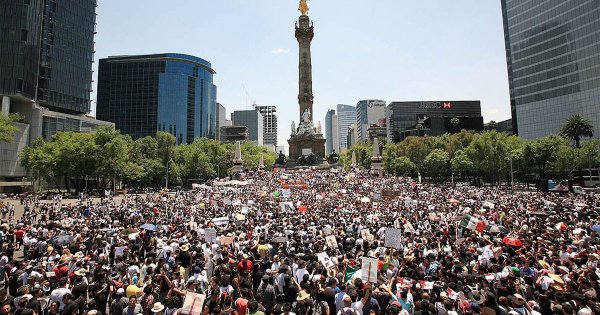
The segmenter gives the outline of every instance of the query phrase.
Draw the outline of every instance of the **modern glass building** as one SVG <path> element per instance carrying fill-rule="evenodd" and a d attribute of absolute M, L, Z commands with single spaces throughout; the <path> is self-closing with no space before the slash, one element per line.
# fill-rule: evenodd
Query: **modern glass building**
<path fill-rule="evenodd" d="M 407 136 L 427 135 L 436 136 L 448 133 L 453 133 L 458 132 L 463 129 L 468 130 L 479 131 L 483 131 L 483 118 L 481 114 L 481 108 L 480 101 L 419 101 L 415 102 L 392 102 L 386 107 L 387 141 L 395 143 L 404 140 Z"/>
<path fill-rule="evenodd" d="M 339 145 L 341 150 L 348 148 L 347 141 L 348 130 L 351 125 L 356 124 L 356 108 L 353 106 L 341 104 L 338 104 L 336 109 L 337 111 L 338 128 L 337 131 L 339 139 Z"/>
<path fill-rule="evenodd" d="M 90 132 L 103 125 L 113 125 L 87 116 L 90 111 L 90 100 L 97 0 L 0 0 L 0 98 L 1 110 L 4 114 L 17 113 L 23 117 L 23 121 L 14 124 L 20 129 L 12 143 L 0 143 L 0 191 L 6 188 L 14 191 L 22 188 L 21 181 L 28 173 L 21 167 L 19 157 L 21 151 L 35 139 L 40 136 L 49 141 L 56 132 L 63 131 Z"/>
<path fill-rule="evenodd" d="M 376 124 L 380 119 L 385 118 L 385 110 L 386 102 L 381 100 L 362 100 L 357 103 L 356 108 L 356 130 L 358 138 L 357 141 L 366 140 L 368 139 L 367 130 L 371 124 Z"/>
<path fill-rule="evenodd" d="M 216 135 L 216 87 L 213 83 L 213 76 L 215 72 L 208 61 L 190 55 L 168 53 L 151 55 L 119 56 L 101 59 L 99 66 L 97 104 L 97 118 L 115 123 L 117 129 L 135 139 L 155 135 L 159 130 L 174 134 L 178 143 L 191 143 L 196 137 L 206 137 L 214 139 Z"/>
<path fill-rule="evenodd" d="M 249 140 L 260 146 L 264 145 L 264 130 L 263 125 L 264 121 L 263 116 L 260 111 L 255 109 L 256 110 L 242 110 L 234 111 L 231 116 L 232 120 L 233 126 L 241 127 L 244 126 L 248 128 L 248 140 Z"/>
<path fill-rule="evenodd" d="M 530 139 L 557 133 L 568 117 L 574 114 L 579 114 L 592 120 L 596 129 L 600 129 L 600 1 L 584 0 L 551 0 L 547 1 L 525 0 L 501 0 L 504 26 L 506 52 L 510 90 L 513 131 L 521 137 Z"/>
<path fill-rule="evenodd" d="M 52 110 L 75 114 L 80 113 L 87 114 L 90 110 L 90 99 L 94 45 L 96 0 L 69 1 L 65 0 L 13 0 L 11 1 L 0 1 L 0 95 L 10 97 L 16 101 L 27 101 L 36 102 Z"/>

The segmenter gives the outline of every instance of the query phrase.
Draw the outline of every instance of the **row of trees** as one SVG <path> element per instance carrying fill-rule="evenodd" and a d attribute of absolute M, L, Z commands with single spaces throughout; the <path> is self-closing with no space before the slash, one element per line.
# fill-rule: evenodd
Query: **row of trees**
<path fill-rule="evenodd" d="M 573 116 L 565 123 L 560 134 L 531 140 L 524 140 L 516 136 L 512 136 L 492 130 L 478 133 L 463 130 L 457 133 L 438 136 L 409 137 L 397 144 L 386 144 L 382 149 L 384 168 L 387 173 L 403 176 L 415 176 L 419 174 L 429 177 L 436 181 L 445 180 L 453 175 L 457 177 L 498 183 L 504 180 L 510 181 L 511 168 L 516 180 L 526 181 L 536 177 L 544 177 L 550 175 L 572 177 L 575 171 L 599 166 L 600 158 L 600 148 L 597 140 L 588 141 L 580 146 L 580 139 L 593 136 L 593 128 L 590 122 L 578 116 Z M 341 160 L 345 166 L 350 166 L 352 153 L 355 153 L 357 164 L 365 169 L 370 167 L 372 152 L 372 144 L 368 142 L 360 142 L 343 154 Z"/>
<path fill-rule="evenodd" d="M 93 133 L 60 132 L 55 134 L 50 142 L 39 138 L 21 153 L 21 163 L 31 173 L 35 180 L 43 180 L 54 185 L 59 189 L 64 185 L 68 191 L 73 189 L 80 191 L 86 188 L 90 180 L 94 181 L 98 187 L 111 187 L 117 182 L 122 182 L 129 187 L 163 187 L 168 173 L 169 186 L 189 186 L 193 182 L 199 182 L 209 179 L 227 176 L 232 165 L 234 146 L 230 144 L 221 144 L 217 141 L 200 137 L 190 144 L 176 145 L 176 138 L 171 134 L 159 131 L 155 137 L 147 137 L 135 140 L 106 126 Z M 242 157 L 246 168 L 257 168 L 261 153 L 263 154 L 265 166 L 273 166 L 277 154 L 247 142 L 242 145 Z"/>

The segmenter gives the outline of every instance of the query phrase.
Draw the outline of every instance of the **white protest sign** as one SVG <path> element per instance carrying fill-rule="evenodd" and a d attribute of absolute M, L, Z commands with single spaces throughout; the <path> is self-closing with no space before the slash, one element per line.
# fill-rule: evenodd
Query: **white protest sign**
<path fill-rule="evenodd" d="M 126 247 L 115 247 L 115 256 L 120 257 L 118 256 L 122 256 L 124 255 L 124 251 Z"/>
<path fill-rule="evenodd" d="M 198 315 L 202 314 L 202 310 L 206 295 L 191 292 L 187 291 L 186 294 L 183 306 L 179 311 L 180 314 L 191 315 Z"/>
<path fill-rule="evenodd" d="M 215 229 L 211 228 L 208 228 L 204 230 L 204 238 L 206 242 L 211 243 L 216 243 L 217 239 L 217 232 Z"/>
<path fill-rule="evenodd" d="M 401 246 L 402 232 L 400 229 L 392 228 L 386 228 L 385 233 L 385 242 L 384 246 L 389 247 L 396 248 L 394 249 L 399 249 L 403 246 Z"/>
<path fill-rule="evenodd" d="M 322 229 L 324 230 L 322 230 L 324 235 L 330 235 L 332 232 L 332 230 L 331 226 L 327 225 Z"/>
<path fill-rule="evenodd" d="M 326 239 L 327 246 L 330 248 L 336 249 L 338 248 L 337 241 L 335 237 L 336 236 L 331 235 L 329 236 L 327 236 Z"/>
<path fill-rule="evenodd" d="M 229 218 L 227 217 L 217 217 L 219 218 L 215 218 L 212 220 L 215 225 L 227 225 L 229 222 Z"/>
<path fill-rule="evenodd" d="M 227 245 L 225 246 L 232 244 L 234 241 L 234 237 L 220 237 L 221 246 L 222 245 Z"/>
<path fill-rule="evenodd" d="M 377 280 L 377 259 L 366 257 L 361 257 L 361 278 L 363 281 L 370 282 L 376 282 Z"/>
<path fill-rule="evenodd" d="M 321 262 L 326 269 L 334 268 L 335 266 L 335 265 L 331 260 L 327 253 L 323 252 L 324 253 L 318 253 L 317 255 L 319 262 Z"/>

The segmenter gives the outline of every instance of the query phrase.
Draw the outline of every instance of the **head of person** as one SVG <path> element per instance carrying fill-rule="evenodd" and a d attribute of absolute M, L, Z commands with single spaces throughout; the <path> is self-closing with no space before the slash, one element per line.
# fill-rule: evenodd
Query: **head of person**
<path fill-rule="evenodd" d="M 11 314 L 11 307 L 10 303 L 6 302 L 5 303 L 4 302 L 0 308 L 0 314 Z"/>

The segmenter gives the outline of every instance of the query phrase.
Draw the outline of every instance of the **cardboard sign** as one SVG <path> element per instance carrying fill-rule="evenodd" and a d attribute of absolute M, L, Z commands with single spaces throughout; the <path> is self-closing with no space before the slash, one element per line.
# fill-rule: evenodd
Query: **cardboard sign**
<path fill-rule="evenodd" d="M 361 257 L 361 279 L 364 281 L 369 282 L 373 282 L 373 283 L 377 281 L 377 259 L 373 258 L 365 257 Z"/>
<path fill-rule="evenodd" d="M 385 246 L 397 249 L 401 249 L 402 236 L 402 232 L 400 229 L 392 228 L 386 228 L 385 233 Z"/>
<path fill-rule="evenodd" d="M 331 226 L 327 225 L 322 229 L 324 230 L 322 230 L 324 235 L 330 235 L 332 232 L 332 230 Z"/>
<path fill-rule="evenodd" d="M 317 256 L 319 261 L 326 269 L 330 269 L 335 267 L 335 265 L 331 260 L 327 253 L 323 252 L 324 253 L 318 253 Z"/>
<path fill-rule="evenodd" d="M 215 229 L 211 228 L 208 228 L 204 230 L 204 238 L 207 243 L 216 243 L 217 241 L 217 232 Z"/>
<path fill-rule="evenodd" d="M 327 245 L 330 248 L 336 249 L 338 248 L 337 241 L 335 237 L 335 236 L 332 235 L 325 237 Z"/>
<path fill-rule="evenodd" d="M 221 245 L 227 246 L 234 243 L 234 237 L 220 237 L 220 241 Z"/>
<path fill-rule="evenodd" d="M 193 315 L 198 315 L 202 314 L 202 309 L 205 301 L 206 295 L 191 292 L 187 291 L 186 294 L 183 306 L 179 311 L 180 314 Z"/>

